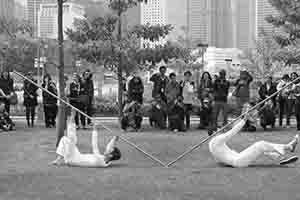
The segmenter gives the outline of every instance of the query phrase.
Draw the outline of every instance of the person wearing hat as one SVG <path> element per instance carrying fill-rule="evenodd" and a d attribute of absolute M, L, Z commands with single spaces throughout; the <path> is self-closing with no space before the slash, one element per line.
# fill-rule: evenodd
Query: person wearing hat
<path fill-rule="evenodd" d="M 27 124 L 29 127 L 33 127 L 34 126 L 35 114 L 35 110 L 38 103 L 37 96 L 38 98 L 37 90 L 38 92 L 38 87 L 27 80 L 24 81 L 24 87 L 23 85 L 24 91 L 23 95 L 24 99 L 24 105 L 26 109 L 26 116 Z M 31 72 L 30 71 L 27 75 L 27 79 L 28 78 L 37 84 L 37 79 L 36 81 L 33 77 L 33 73 Z"/>

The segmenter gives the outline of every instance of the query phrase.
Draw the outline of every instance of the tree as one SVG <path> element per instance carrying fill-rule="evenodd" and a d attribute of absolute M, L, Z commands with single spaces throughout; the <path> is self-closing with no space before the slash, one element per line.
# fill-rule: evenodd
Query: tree
<path fill-rule="evenodd" d="M 57 69 L 58 83 L 59 83 L 58 90 L 58 95 L 60 99 L 66 100 L 65 95 L 65 90 L 64 69 L 64 47 L 63 26 L 63 5 L 65 1 L 66 0 L 57 0 L 58 4 L 58 34 L 59 54 L 59 65 Z M 60 141 L 60 140 L 64 135 L 64 131 L 66 123 L 66 116 L 65 118 L 66 113 L 66 109 L 65 105 L 61 102 L 59 102 L 58 116 L 57 133 L 57 141 L 56 145 L 57 147 Z"/>
<path fill-rule="evenodd" d="M 280 45 L 281 49 L 276 56 L 275 55 L 276 60 L 284 62 L 285 65 L 298 64 L 300 63 L 300 55 L 298 50 L 300 38 L 300 0 L 269 0 L 270 4 L 281 13 L 277 15 L 271 15 L 266 17 L 266 21 L 272 24 L 276 28 L 281 30 L 277 33 L 273 35 L 276 42 Z"/>
<path fill-rule="evenodd" d="M 273 64 L 278 53 L 279 45 L 276 43 L 271 34 L 269 34 L 263 29 L 261 29 L 259 33 L 259 37 L 255 42 L 255 47 L 250 49 L 247 49 L 241 57 L 242 59 L 246 60 L 246 65 L 251 65 L 250 70 L 252 70 L 252 73 L 257 75 L 256 76 L 264 79 L 269 75 L 273 75 L 275 72 L 276 68 Z"/>
<path fill-rule="evenodd" d="M 139 42 L 141 38 L 153 42 L 165 37 L 173 28 L 169 25 L 137 25 L 131 30 L 127 32 L 120 30 L 120 15 L 110 15 L 105 17 L 98 17 L 92 20 L 84 19 L 76 20 L 74 24 L 75 30 L 68 29 L 66 32 L 70 40 L 78 44 L 79 52 L 80 57 L 92 63 L 95 63 L 99 65 L 103 65 L 106 69 L 113 71 L 117 75 L 119 87 L 118 98 L 120 113 L 122 113 L 122 108 L 123 84 L 124 76 L 128 75 L 138 67 L 149 54 L 145 55 L 144 53 L 158 54 L 156 49 L 163 50 L 168 48 L 160 46 L 154 49 L 147 48 L 141 50 Z M 132 6 L 137 4 L 139 2 L 132 1 L 122 4 L 122 2 L 111 1 L 110 7 L 114 9 L 119 5 L 122 12 Z"/>

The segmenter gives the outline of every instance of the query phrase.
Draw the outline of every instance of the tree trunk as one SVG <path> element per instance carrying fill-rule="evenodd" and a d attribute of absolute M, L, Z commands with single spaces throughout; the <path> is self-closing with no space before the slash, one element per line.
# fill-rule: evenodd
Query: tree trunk
<path fill-rule="evenodd" d="M 58 0 L 58 33 L 59 53 L 59 66 L 57 70 L 57 74 L 59 86 L 58 91 L 58 95 L 60 98 L 65 100 L 65 92 L 64 69 L 64 60 L 63 35 L 63 0 Z M 64 132 L 66 124 L 66 116 L 65 118 L 66 113 L 65 109 L 65 105 L 63 102 L 59 101 L 58 105 L 58 112 L 57 133 L 57 141 L 56 146 L 58 146 L 60 139 L 64 136 Z"/>
<path fill-rule="evenodd" d="M 123 59 L 122 54 L 120 54 L 119 61 L 118 70 L 117 68 L 118 84 L 118 96 L 119 114 L 119 119 L 120 121 L 123 115 L 123 78 L 122 74 L 123 70 L 122 71 Z M 119 9 L 118 18 L 119 18 L 118 29 L 118 40 L 121 41 L 122 39 L 122 14 L 121 9 Z M 122 0 L 119 0 L 119 4 L 120 6 L 120 1 Z"/>

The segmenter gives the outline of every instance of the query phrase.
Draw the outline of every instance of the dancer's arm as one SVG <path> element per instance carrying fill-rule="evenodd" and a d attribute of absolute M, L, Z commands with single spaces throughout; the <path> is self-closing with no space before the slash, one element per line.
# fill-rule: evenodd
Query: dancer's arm
<path fill-rule="evenodd" d="M 72 140 L 73 143 L 74 141 L 74 144 L 77 144 L 78 138 L 77 140 L 77 135 L 76 126 L 74 120 L 75 111 L 73 109 L 71 112 L 71 116 L 68 118 L 67 123 L 67 137 Z"/>
<path fill-rule="evenodd" d="M 227 137 L 229 139 L 235 135 L 240 132 L 245 125 L 246 121 L 245 119 L 241 119 L 232 127 L 233 128 L 222 135 L 226 141 Z"/>
<path fill-rule="evenodd" d="M 114 137 L 113 137 L 109 143 L 108 143 L 106 147 L 105 154 L 107 153 L 111 153 L 112 152 L 114 147 L 116 146 L 116 142 L 117 142 L 119 138 L 120 137 L 116 136 Z"/>

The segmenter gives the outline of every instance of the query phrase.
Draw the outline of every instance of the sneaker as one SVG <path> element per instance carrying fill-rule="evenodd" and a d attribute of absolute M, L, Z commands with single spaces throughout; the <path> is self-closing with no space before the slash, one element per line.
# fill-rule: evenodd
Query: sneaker
<path fill-rule="evenodd" d="M 291 152 L 295 152 L 297 145 L 299 142 L 299 135 L 297 134 L 294 138 L 289 144 L 291 147 Z"/>
<path fill-rule="evenodd" d="M 285 159 L 283 159 L 280 161 L 280 165 L 285 165 L 293 163 L 297 161 L 298 161 L 298 157 L 297 156 L 293 156 Z"/>

